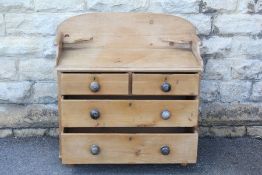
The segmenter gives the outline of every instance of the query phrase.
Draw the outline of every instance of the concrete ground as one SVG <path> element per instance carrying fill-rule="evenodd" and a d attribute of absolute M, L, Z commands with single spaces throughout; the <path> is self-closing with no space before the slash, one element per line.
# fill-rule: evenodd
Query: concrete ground
<path fill-rule="evenodd" d="M 68 166 L 62 165 L 58 157 L 58 138 L 42 137 L 37 138 L 10 138 L 0 139 L 0 175 L 51 175 L 92 174 L 102 175 L 105 174 L 156 174 L 185 174 L 220 175 L 262 175 L 262 140 L 249 138 L 236 138 L 232 139 L 226 138 L 200 138 L 198 162 L 196 165 L 190 165 L 186 167 L 171 164 L 167 165 L 86 165 Z"/>

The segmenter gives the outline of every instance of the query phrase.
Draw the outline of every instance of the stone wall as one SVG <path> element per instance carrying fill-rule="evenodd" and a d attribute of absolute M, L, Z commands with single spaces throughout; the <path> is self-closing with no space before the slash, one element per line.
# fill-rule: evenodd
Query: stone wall
<path fill-rule="evenodd" d="M 205 67 L 201 84 L 201 104 L 200 131 L 202 136 L 262 136 L 262 0 L 139 0 L 63 0 L 0 0 L 0 106 L 0 137 L 13 136 L 40 136 L 45 135 L 56 136 L 58 123 L 57 112 L 56 75 L 54 69 L 54 63 L 55 49 L 53 45 L 55 30 L 58 24 L 68 17 L 88 12 L 150 12 L 165 13 L 180 16 L 189 20 L 198 28 L 198 33 L 202 41 L 201 53 L 204 59 Z"/>

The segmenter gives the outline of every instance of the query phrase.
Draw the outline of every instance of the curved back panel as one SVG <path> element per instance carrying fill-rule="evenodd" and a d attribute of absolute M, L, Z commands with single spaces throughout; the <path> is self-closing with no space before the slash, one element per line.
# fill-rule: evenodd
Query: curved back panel
<path fill-rule="evenodd" d="M 69 18 L 59 25 L 57 31 L 57 66 L 58 64 L 62 48 L 63 50 L 63 59 L 66 64 L 78 64 L 81 62 L 87 65 L 85 68 L 90 68 L 90 66 L 97 66 L 99 65 L 109 67 L 115 66 L 114 59 L 118 58 L 118 66 L 127 67 L 129 66 L 138 67 L 138 60 L 149 63 L 147 59 L 159 59 L 173 60 L 178 60 L 186 62 L 193 62 L 190 66 L 194 66 L 195 60 L 188 57 L 184 58 L 182 55 L 188 54 L 192 56 L 195 55 L 200 64 L 202 64 L 198 50 L 199 40 L 197 36 L 195 27 L 189 22 L 182 18 L 170 15 L 147 13 L 89 13 Z M 186 49 L 194 54 L 182 50 L 180 49 Z M 137 64 L 134 65 L 129 62 L 135 62 L 136 59 Z M 175 67 L 179 65 L 170 64 L 171 67 Z M 81 59 L 81 61 L 76 62 L 76 59 Z M 92 59 L 95 63 L 90 64 Z M 104 64 L 98 64 L 103 61 Z M 163 64 L 168 65 L 165 61 Z M 88 58 L 90 62 L 86 62 Z M 181 62 L 180 67 L 183 65 Z"/>
<path fill-rule="evenodd" d="M 143 13 L 92 13 L 88 14 L 85 14 L 69 18 L 59 25 L 58 32 L 61 32 L 65 34 L 69 34 L 79 33 L 89 35 L 105 35 L 103 34 L 110 35 L 171 35 L 192 34 L 196 33 L 195 27 L 189 22 L 179 17 L 168 15 L 161 14 Z"/>

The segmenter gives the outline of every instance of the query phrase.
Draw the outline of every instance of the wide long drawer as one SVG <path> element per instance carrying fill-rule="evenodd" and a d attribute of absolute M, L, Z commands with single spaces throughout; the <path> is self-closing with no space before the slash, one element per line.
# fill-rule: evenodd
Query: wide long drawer
<path fill-rule="evenodd" d="M 108 74 L 102 73 L 102 74 L 80 73 L 63 73 L 60 77 L 60 91 L 61 95 L 126 95 L 128 94 L 128 90 L 129 78 L 128 74 L 122 73 L 124 74 Z"/>
<path fill-rule="evenodd" d="M 198 95 L 199 91 L 199 74 L 138 74 L 134 73 L 132 79 L 133 79 L 132 88 L 132 93 L 135 95 L 179 95 L 194 96 Z"/>
<path fill-rule="evenodd" d="M 131 163 L 195 163 L 197 156 L 198 133 L 193 133 L 151 134 L 147 133 L 131 134 L 103 133 L 104 134 L 88 133 L 83 133 L 79 134 L 75 133 L 62 133 L 61 137 L 62 153 L 62 162 L 65 164 L 91 164 L 108 163 L 112 164 L 116 163 L 120 164 Z"/>
<path fill-rule="evenodd" d="M 62 106 L 61 110 L 62 124 L 63 127 L 192 127 L 197 125 L 198 119 L 198 100 L 62 100 L 61 106 Z"/>

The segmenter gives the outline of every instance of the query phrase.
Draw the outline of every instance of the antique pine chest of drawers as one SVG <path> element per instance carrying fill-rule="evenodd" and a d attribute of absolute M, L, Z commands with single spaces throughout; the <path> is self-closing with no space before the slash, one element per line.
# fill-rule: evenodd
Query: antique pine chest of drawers
<path fill-rule="evenodd" d="M 59 123 L 60 131 L 60 156 L 63 164 L 98 164 L 175 163 L 185 164 L 197 162 L 198 131 L 199 81 L 203 63 L 199 53 L 199 40 L 196 34 L 196 30 L 192 24 L 181 18 L 168 15 L 145 13 L 91 13 L 73 17 L 65 21 L 58 27 L 56 40 L 57 52 L 58 88 Z"/>

